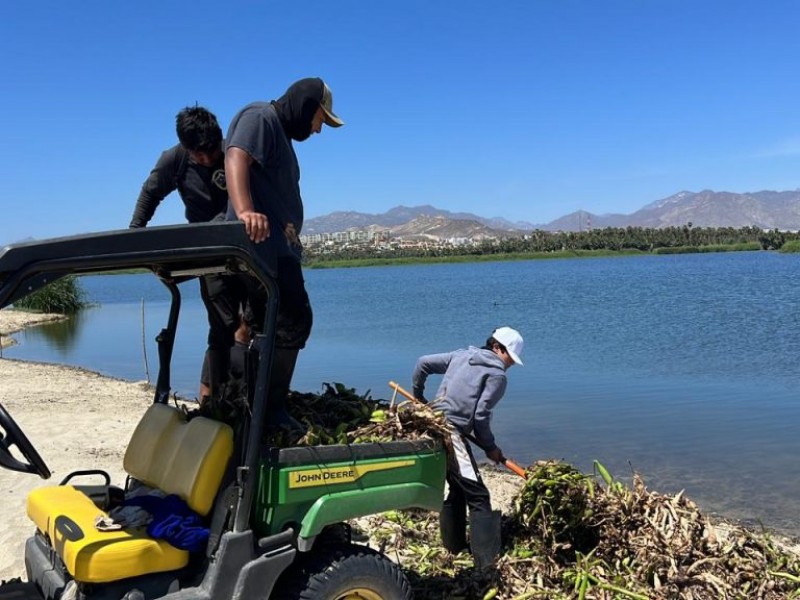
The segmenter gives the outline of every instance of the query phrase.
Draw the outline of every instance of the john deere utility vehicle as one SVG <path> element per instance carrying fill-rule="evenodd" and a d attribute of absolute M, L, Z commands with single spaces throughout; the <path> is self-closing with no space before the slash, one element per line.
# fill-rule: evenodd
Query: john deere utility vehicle
<path fill-rule="evenodd" d="M 397 566 L 375 550 L 352 543 L 343 521 L 382 511 L 415 507 L 438 511 L 441 507 L 446 457 L 439 442 L 425 441 L 277 448 L 263 441 L 278 300 L 273 265 L 255 255 L 241 223 L 214 223 L 115 231 L 12 245 L 0 251 L 0 309 L 64 276 L 138 269 L 150 271 L 167 287 L 172 299 L 167 324 L 158 336 L 159 368 L 154 400 L 136 427 L 122 462 L 128 476 L 123 488 L 113 486 L 107 473 L 80 471 L 80 465 L 57 485 L 38 488 L 29 494 L 24 509 L 32 522 L 32 536 L 26 541 L 25 560 L 27 579 L 0 585 L 0 600 L 72 598 L 114 600 L 172 599 L 177 600 L 299 598 L 325 600 L 390 600 L 411 598 L 409 584 Z M 181 284 L 208 272 L 253 276 L 268 290 L 264 330 L 256 332 L 247 355 L 249 410 L 242 412 L 239 423 L 227 423 L 205 416 L 192 416 L 170 404 L 170 364 L 180 314 Z M 211 533 L 202 550 L 183 550 L 139 528 L 100 530 L 95 520 L 140 486 L 181 499 Z M 0 404 L 0 466 L 49 478 L 47 464 Z"/>

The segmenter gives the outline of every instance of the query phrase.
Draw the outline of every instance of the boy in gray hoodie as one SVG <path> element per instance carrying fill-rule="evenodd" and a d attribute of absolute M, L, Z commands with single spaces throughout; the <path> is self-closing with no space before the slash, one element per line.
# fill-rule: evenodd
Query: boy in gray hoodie
<path fill-rule="evenodd" d="M 467 547 L 466 532 L 467 506 L 470 520 L 470 547 L 478 570 L 492 565 L 500 549 L 500 514 L 492 511 L 490 494 L 482 480 L 470 446 L 464 436 L 471 435 L 490 459 L 496 462 L 504 461 L 502 450 L 496 444 L 491 428 L 492 411 L 503 396 L 506 388 L 506 370 L 514 364 L 522 365 L 523 339 L 517 331 L 509 327 L 500 327 L 494 331 L 482 348 L 471 347 L 447 353 L 426 355 L 418 358 L 412 377 L 414 397 L 425 403 L 424 391 L 426 379 L 431 374 L 442 374 L 443 377 L 433 404 L 437 410 L 442 410 L 450 426 L 454 455 L 447 473 L 449 492 L 440 515 L 440 527 L 443 543 L 450 552 L 457 553 Z"/>

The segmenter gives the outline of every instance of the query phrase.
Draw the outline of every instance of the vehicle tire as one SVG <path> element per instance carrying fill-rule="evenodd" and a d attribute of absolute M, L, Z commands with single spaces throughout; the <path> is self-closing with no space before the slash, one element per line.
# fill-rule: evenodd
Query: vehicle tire
<path fill-rule="evenodd" d="M 324 545 L 299 561 L 275 587 L 272 597 L 290 600 L 412 600 L 413 596 L 409 582 L 398 566 L 380 553 L 366 547 L 353 544 L 346 545 Z"/>

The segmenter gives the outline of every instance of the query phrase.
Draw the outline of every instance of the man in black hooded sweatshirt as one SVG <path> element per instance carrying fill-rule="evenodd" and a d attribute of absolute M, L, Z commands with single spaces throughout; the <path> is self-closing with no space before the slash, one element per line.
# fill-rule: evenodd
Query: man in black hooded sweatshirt
<path fill-rule="evenodd" d="M 243 220 L 248 235 L 265 257 L 277 255 L 277 282 L 280 296 L 275 344 L 269 391 L 268 427 L 297 426 L 285 411 L 286 401 L 299 350 L 304 347 L 312 328 L 312 313 L 301 270 L 302 246 L 299 239 L 303 223 L 303 205 L 299 185 L 300 171 L 292 141 L 302 141 L 321 131 L 323 123 L 332 127 L 339 127 L 345 123 L 333 112 L 332 92 L 320 78 L 306 78 L 293 83 L 281 98 L 270 102 L 255 102 L 246 106 L 234 116 L 229 127 L 226 142 L 225 169 L 229 195 L 228 220 Z M 264 301 L 250 301 L 259 331 L 263 326 Z M 260 292 L 256 289 L 250 289 L 250 297 Z"/>

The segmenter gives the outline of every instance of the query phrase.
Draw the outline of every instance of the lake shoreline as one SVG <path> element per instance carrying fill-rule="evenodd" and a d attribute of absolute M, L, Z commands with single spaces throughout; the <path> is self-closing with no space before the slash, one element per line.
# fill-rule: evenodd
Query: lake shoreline
<path fill-rule="evenodd" d="M 69 319 L 64 315 L 52 313 L 37 313 L 6 308 L 0 311 L 0 348 L 4 348 L 17 344 L 12 335 L 21 331 L 26 328 L 46 323 L 50 323 Z"/>
<path fill-rule="evenodd" d="M 74 469 L 100 469 L 108 472 L 114 485 L 123 485 L 125 478 L 122 461 L 127 444 L 139 419 L 153 399 L 153 388 L 144 381 L 135 382 L 107 376 L 84 368 L 22 360 L 3 357 L 0 361 L 0 402 L 8 411 L 41 455 L 52 472 L 50 480 L 43 480 L 34 475 L 2 470 L 4 500 L 0 507 L 0 580 L 24 576 L 24 544 L 35 528 L 26 515 L 25 504 L 27 495 L 36 488 L 54 485 Z M 62 315 L 34 313 L 3 308 L 0 312 L 0 328 L 4 345 L 15 343 L 10 335 L 31 327 L 68 318 Z M 507 512 L 511 509 L 512 498 L 521 485 L 517 477 L 489 467 L 485 474 L 486 483 L 492 491 L 495 507 Z"/>
<path fill-rule="evenodd" d="M 153 399 L 152 387 L 143 382 L 134 382 L 101 375 L 83 368 L 4 358 L 0 360 L 0 378 L 4 382 L 0 391 L 0 401 L 8 410 L 41 454 L 53 473 L 51 480 L 44 481 L 32 475 L 2 471 L 6 499 L 0 507 L 0 522 L 4 523 L 0 533 L 0 580 L 24 575 L 23 553 L 25 540 L 33 533 L 33 526 L 25 514 L 25 497 L 35 488 L 52 485 L 76 468 L 106 469 L 115 484 L 123 483 L 122 457 L 136 423 Z M 491 492 L 494 506 L 507 514 L 512 510 L 514 496 L 520 488 L 521 480 L 509 473 L 491 467 L 484 470 L 484 477 Z M 58 315 L 45 315 L 5 309 L 0 312 L 0 329 L 4 334 L 63 318 Z M 799 540 L 767 530 L 756 535 L 767 535 L 783 549 L 795 553 L 800 553 Z M 744 528 L 736 523 L 717 516 L 710 518 L 719 532 L 734 531 Z"/>
<path fill-rule="evenodd" d="M 660 247 L 650 251 L 631 249 L 612 250 L 608 249 L 584 250 L 580 249 L 545 252 L 505 252 L 493 254 L 463 254 L 444 256 L 417 256 L 384 258 L 378 257 L 317 259 L 312 257 L 303 263 L 304 268 L 316 269 L 354 268 L 376 266 L 390 266 L 495 262 L 538 260 L 556 260 L 580 258 L 607 258 L 637 256 L 662 256 L 680 254 L 696 254 L 742 252 L 767 252 L 790 253 L 800 252 L 800 246 L 787 246 L 786 250 L 764 250 L 754 245 L 731 244 L 727 245 Z"/>

